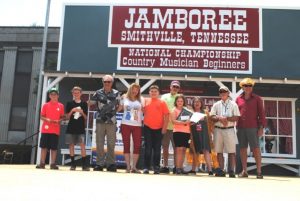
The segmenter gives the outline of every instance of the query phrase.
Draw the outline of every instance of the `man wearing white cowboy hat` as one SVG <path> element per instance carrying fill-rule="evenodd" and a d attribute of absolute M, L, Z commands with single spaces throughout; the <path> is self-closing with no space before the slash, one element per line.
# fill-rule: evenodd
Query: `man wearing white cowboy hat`
<path fill-rule="evenodd" d="M 247 153 L 248 143 L 250 146 L 250 148 L 254 155 L 256 163 L 257 169 L 257 178 L 262 180 L 263 176 L 261 170 L 261 154 L 259 146 L 259 137 L 263 135 L 263 129 L 266 125 L 265 110 L 264 112 L 263 102 L 260 96 L 253 93 L 253 87 L 256 83 L 250 78 L 245 78 L 240 82 L 240 86 L 244 92 L 236 99 L 241 115 L 238 121 L 237 126 L 238 131 L 237 134 L 240 147 L 240 154 L 242 165 L 243 171 L 239 175 L 239 177 L 248 177 L 247 168 Z"/>

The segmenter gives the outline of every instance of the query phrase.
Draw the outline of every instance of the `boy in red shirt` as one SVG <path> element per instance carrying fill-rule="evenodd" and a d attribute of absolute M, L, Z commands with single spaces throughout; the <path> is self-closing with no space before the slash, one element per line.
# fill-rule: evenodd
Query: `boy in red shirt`
<path fill-rule="evenodd" d="M 46 103 L 42 106 L 41 115 L 41 120 L 43 120 L 43 122 L 41 130 L 41 137 L 40 141 L 41 155 L 40 164 L 36 166 L 36 168 L 41 169 L 45 169 L 45 161 L 48 150 L 50 150 L 51 156 L 51 162 L 50 169 L 55 169 L 55 170 L 59 169 L 55 162 L 56 161 L 58 142 L 60 131 L 60 122 L 63 120 L 64 116 L 64 107 L 62 103 L 58 102 L 59 95 L 58 94 L 58 90 L 55 88 L 51 88 L 49 91 L 49 95 L 50 101 Z"/>
<path fill-rule="evenodd" d="M 145 98 L 144 109 L 144 129 L 145 151 L 145 155 L 144 174 L 149 174 L 150 165 L 151 163 L 152 155 L 153 153 L 153 160 L 154 174 L 160 174 L 161 147 L 162 135 L 166 133 L 168 121 L 169 121 L 169 110 L 165 101 L 159 99 L 159 87 L 156 85 L 152 85 L 149 89 L 150 98 Z"/>

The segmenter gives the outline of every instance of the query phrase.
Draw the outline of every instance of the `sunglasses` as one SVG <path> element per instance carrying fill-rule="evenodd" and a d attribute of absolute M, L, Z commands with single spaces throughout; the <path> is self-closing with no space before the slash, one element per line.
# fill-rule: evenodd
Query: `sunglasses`
<path fill-rule="evenodd" d="M 222 90 L 218 92 L 221 94 L 222 93 L 227 93 L 229 91 Z"/>
<path fill-rule="evenodd" d="M 112 81 L 103 81 L 103 83 L 112 83 Z"/>
<path fill-rule="evenodd" d="M 178 89 L 181 87 L 175 85 L 171 87 Z"/>
<path fill-rule="evenodd" d="M 254 85 L 243 85 L 243 87 L 252 87 Z"/>

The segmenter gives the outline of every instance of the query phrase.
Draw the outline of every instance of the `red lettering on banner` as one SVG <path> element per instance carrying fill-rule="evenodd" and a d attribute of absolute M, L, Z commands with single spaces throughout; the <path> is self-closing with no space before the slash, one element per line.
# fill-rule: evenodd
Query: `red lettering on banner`
<path fill-rule="evenodd" d="M 201 72 L 216 71 L 224 72 L 226 73 L 247 72 L 250 70 L 249 63 L 249 51 L 229 50 L 214 50 L 192 49 L 178 49 L 156 48 L 124 48 L 122 47 L 120 51 L 119 58 L 119 63 L 118 70 L 137 70 L 160 71 L 183 71 Z"/>

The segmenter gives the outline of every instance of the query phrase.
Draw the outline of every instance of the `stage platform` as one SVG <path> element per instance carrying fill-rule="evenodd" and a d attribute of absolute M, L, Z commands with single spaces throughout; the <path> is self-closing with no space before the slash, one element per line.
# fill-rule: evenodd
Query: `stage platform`
<path fill-rule="evenodd" d="M 300 181 L 299 177 L 273 177 L 267 176 L 262 180 L 258 180 L 253 174 L 247 179 L 219 178 L 200 173 L 195 176 L 159 175 L 127 174 L 124 170 L 120 170 L 116 173 L 104 172 L 84 172 L 78 169 L 77 171 L 69 171 L 69 167 L 61 165 L 60 170 L 50 170 L 48 165 L 45 170 L 38 170 L 32 165 L 0 165 L 0 201 L 10 201 L 14 200 L 19 201 L 53 201 L 58 200 L 87 201 L 91 200 L 113 201 L 117 200 L 122 201 L 132 201 L 136 200 L 140 201 L 181 200 L 191 201 L 196 200 L 223 200 L 264 201 L 268 200 L 275 201 L 300 201 Z"/>

